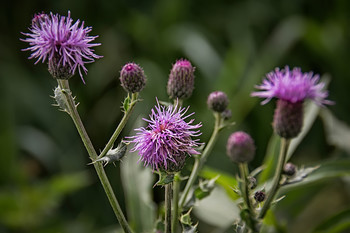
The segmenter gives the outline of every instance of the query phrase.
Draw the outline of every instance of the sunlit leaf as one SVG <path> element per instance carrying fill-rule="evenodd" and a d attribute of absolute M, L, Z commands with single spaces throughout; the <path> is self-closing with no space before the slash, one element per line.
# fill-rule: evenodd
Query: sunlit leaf
<path fill-rule="evenodd" d="M 238 186 L 238 183 L 235 177 L 229 174 L 222 171 L 216 170 L 207 166 L 201 170 L 200 175 L 202 177 L 208 179 L 213 179 L 217 177 L 216 181 L 216 185 L 217 184 L 224 188 L 227 193 L 227 194 L 232 200 L 236 200 L 240 197 L 239 196 L 233 189 Z"/>
<path fill-rule="evenodd" d="M 194 209 L 194 212 L 199 219 L 208 223 L 221 229 L 225 229 L 232 225 L 234 221 L 240 218 L 239 215 L 240 211 L 235 202 L 227 196 L 225 190 L 218 186 L 212 192 L 209 196 L 197 202 L 197 204 Z"/>

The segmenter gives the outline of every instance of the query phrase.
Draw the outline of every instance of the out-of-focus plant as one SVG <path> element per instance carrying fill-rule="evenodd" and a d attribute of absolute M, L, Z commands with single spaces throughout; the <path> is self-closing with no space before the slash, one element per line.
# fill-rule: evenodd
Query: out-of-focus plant
<path fill-rule="evenodd" d="M 196 204 L 212 200 L 232 206 L 225 198 L 217 198 L 216 186 L 224 187 L 228 195 L 238 205 L 229 210 L 232 214 L 227 217 L 231 229 L 240 232 L 264 232 L 268 230 L 278 230 L 283 231 L 283 227 L 274 216 L 270 208 L 284 198 L 277 195 L 281 192 L 288 194 L 294 188 L 312 181 L 319 181 L 331 174 L 338 177 L 345 174 L 336 172 L 337 164 L 316 165 L 312 167 L 297 166 L 287 161 L 312 124 L 320 106 L 333 103 L 326 99 L 329 93 L 324 90 L 326 85 L 311 73 L 302 73 L 300 68 L 276 70 L 268 74 L 262 85 L 256 87 L 261 90 L 251 95 L 266 98 L 263 105 L 273 98 L 278 99 L 273 122 L 273 127 L 276 134 L 271 140 L 265 162 L 255 170 L 250 171 L 248 165 L 254 158 L 256 149 L 252 136 L 242 131 L 232 133 L 227 142 L 227 154 L 232 161 L 238 164 L 239 177 L 234 177 L 205 167 L 206 162 L 213 149 L 222 130 L 232 125 L 232 112 L 228 107 L 230 98 L 223 91 L 214 91 L 208 95 L 207 106 L 214 116 L 214 127 L 208 142 L 204 143 L 193 137 L 201 136 L 202 123 L 194 124 L 195 119 L 188 120 L 194 113 L 186 114 L 190 107 L 184 107 L 184 101 L 190 97 L 194 91 L 194 75 L 195 69 L 187 59 L 177 60 L 170 71 L 167 87 L 167 93 L 172 102 L 157 100 L 157 105 L 152 109 L 148 119 L 144 119 L 149 125 L 136 127 L 137 135 L 127 137 L 119 142 L 117 147 L 113 147 L 131 115 L 137 102 L 141 101 L 138 94 L 146 86 L 146 77 L 143 69 L 135 63 L 127 63 L 120 72 L 120 84 L 128 94 L 122 105 L 123 116 L 103 150 L 99 153 L 95 150 L 77 110 L 78 104 L 69 86 L 69 80 L 78 72 L 84 83 L 83 73 L 87 73 L 86 63 L 90 63 L 103 57 L 94 53 L 92 48 L 101 44 L 92 42 L 98 37 L 89 35 L 92 27 L 86 27 L 78 20 L 74 24 L 69 11 L 67 16 L 41 13 L 34 16 L 29 33 L 23 33 L 27 38 L 21 40 L 29 43 L 30 47 L 23 50 L 32 52 L 31 57 L 48 64 L 48 70 L 58 84 L 54 91 L 54 98 L 60 110 L 69 114 L 72 119 L 81 138 L 118 221 L 124 232 L 179 232 L 181 226 L 183 232 L 197 232 L 200 224 L 191 219 L 192 210 L 204 208 Z M 103 167 L 123 160 L 127 163 L 121 170 L 126 195 L 128 219 L 123 212 Z M 150 197 L 152 182 L 150 176 L 152 172 L 160 176 L 155 185 L 164 187 L 164 201 L 158 214 L 155 210 L 155 204 Z M 344 212 L 316 228 L 315 231 L 346 218 L 348 212 Z M 194 160 L 189 177 L 185 175 L 185 161 Z M 53 189 L 49 189 L 55 199 L 63 191 Z M 137 155 L 146 168 L 135 167 Z M 304 112 L 304 102 L 307 98 L 313 100 L 318 106 L 308 103 Z M 216 218 L 210 212 L 205 214 L 209 222 Z M 127 147 L 130 143 L 134 144 L 131 150 L 127 153 Z M 236 96 L 247 94 L 244 88 Z M 225 213 L 223 209 L 217 208 L 215 211 Z M 8 223 L 17 218 L 10 217 Z M 281 151 L 276 155 L 276 148 Z M 344 225 L 338 225 L 343 230 Z M 8 200 L 9 196 L 1 199 Z M 325 118 L 329 117 L 325 111 Z"/>

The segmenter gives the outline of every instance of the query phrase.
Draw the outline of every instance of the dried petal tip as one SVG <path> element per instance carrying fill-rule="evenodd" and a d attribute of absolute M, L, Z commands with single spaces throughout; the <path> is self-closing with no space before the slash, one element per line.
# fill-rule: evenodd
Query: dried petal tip
<path fill-rule="evenodd" d="M 233 162 L 241 163 L 245 163 L 249 162 L 254 158 L 255 152 L 255 147 L 254 142 L 250 135 L 242 131 L 238 131 L 230 135 L 227 142 L 227 148 L 226 146 L 228 158 L 229 157 Z"/>
<path fill-rule="evenodd" d="M 140 92 L 145 86 L 146 84 L 146 78 L 143 69 L 138 65 L 134 63 L 129 63 L 125 65 L 124 66 L 120 72 L 120 81 L 122 86 L 127 92 L 134 93 Z"/>
<path fill-rule="evenodd" d="M 303 103 L 299 102 L 293 103 L 279 99 L 277 102 L 277 104 L 274 115 L 273 127 L 276 134 L 283 138 L 290 139 L 296 137 L 301 131 L 303 123 Z"/>
<path fill-rule="evenodd" d="M 227 96 L 224 92 L 218 91 L 214 91 L 216 92 L 213 92 L 209 95 L 207 101 L 208 108 L 216 112 L 223 112 L 227 107 L 229 103 L 229 101 Z"/>
<path fill-rule="evenodd" d="M 295 174 L 296 170 L 296 166 L 292 163 L 286 163 L 283 169 L 283 173 L 287 175 L 288 176 L 293 176 Z"/>
<path fill-rule="evenodd" d="M 264 201 L 266 196 L 264 192 L 262 191 L 257 191 L 256 193 L 255 191 L 254 198 L 257 202 L 262 202 Z"/>
<path fill-rule="evenodd" d="M 192 94 L 194 87 L 194 73 L 195 69 L 188 60 L 183 59 L 179 59 L 173 66 L 170 73 L 167 86 L 167 92 L 170 98 L 175 99 L 185 99 L 189 98 Z"/>
<path fill-rule="evenodd" d="M 32 20 L 31 28 L 29 28 L 30 33 L 21 33 L 28 38 L 20 40 L 29 43 L 30 47 L 22 50 L 27 51 L 28 50 L 32 52 L 30 59 L 35 58 L 37 59 L 36 64 L 40 61 L 44 62 L 48 61 L 49 71 L 55 79 L 67 79 L 73 76 L 77 70 L 78 70 L 83 82 L 82 71 L 87 74 L 87 68 L 85 67 L 85 63 L 92 63 L 94 60 L 102 57 L 95 54 L 92 47 L 99 46 L 99 43 L 91 43 L 98 36 L 89 36 L 88 33 L 92 30 L 91 27 L 84 27 L 84 23 L 83 21 L 79 27 L 80 21 L 78 20 L 73 25 L 73 21 L 70 17 L 70 11 L 67 17 L 52 13 L 48 14 L 42 13 L 36 14 Z"/>

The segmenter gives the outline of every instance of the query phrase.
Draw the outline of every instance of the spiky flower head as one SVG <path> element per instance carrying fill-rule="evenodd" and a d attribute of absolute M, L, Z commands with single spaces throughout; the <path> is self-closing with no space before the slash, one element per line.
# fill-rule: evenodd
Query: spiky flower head
<path fill-rule="evenodd" d="M 220 91 L 215 91 L 209 94 L 207 101 L 208 108 L 216 112 L 222 113 L 227 107 L 229 103 L 229 100 L 227 96 L 224 92 Z"/>
<path fill-rule="evenodd" d="M 323 90 L 325 85 L 323 82 L 319 82 L 319 76 L 315 75 L 311 72 L 303 74 L 300 68 L 294 68 L 291 71 L 287 65 L 283 70 L 276 68 L 274 72 L 267 73 L 267 77 L 260 86 L 256 86 L 257 89 L 264 90 L 259 92 L 254 92 L 250 95 L 263 98 L 267 98 L 261 104 L 265 104 L 273 98 L 278 98 L 276 110 L 275 108 L 273 125 L 275 132 L 282 137 L 288 139 L 296 137 L 301 131 L 303 123 L 303 104 L 305 99 L 310 99 L 319 105 L 332 104 L 333 102 L 325 99 L 328 97 L 328 91 Z"/>
<path fill-rule="evenodd" d="M 245 163 L 249 162 L 254 158 L 255 152 L 255 147 L 254 142 L 250 135 L 242 131 L 238 131 L 236 132 L 231 134 L 227 142 L 226 149 L 228 157 L 234 162 L 241 163 Z"/>
<path fill-rule="evenodd" d="M 201 123 L 192 126 L 194 119 L 190 119 L 187 123 L 185 119 L 193 115 L 194 113 L 184 116 L 189 108 L 181 108 L 178 106 L 161 106 L 157 99 L 157 105 L 152 109 L 148 119 L 144 119 L 148 124 L 147 128 L 142 127 L 134 130 L 137 131 L 136 135 L 131 137 L 131 142 L 135 143 L 131 151 L 132 152 L 138 151 L 141 160 L 145 166 L 151 165 L 154 170 L 165 169 L 173 169 L 172 166 L 177 164 L 183 166 L 182 162 L 184 155 L 190 155 L 199 154 L 194 148 L 198 147 L 201 143 L 198 142 L 199 138 L 194 140 L 192 138 L 201 134 L 198 128 L 202 127 Z"/>
<path fill-rule="evenodd" d="M 69 10 L 67 17 L 52 13 L 48 14 L 42 13 L 36 14 L 32 20 L 32 24 L 30 29 L 30 33 L 21 33 L 29 38 L 21 39 L 21 40 L 29 43 L 30 46 L 22 51 L 33 51 L 29 59 L 36 58 L 36 65 L 39 61 L 43 62 L 48 61 L 49 71 L 53 77 L 59 79 L 68 79 L 74 75 L 77 69 L 83 81 L 82 70 L 86 75 L 87 69 L 84 64 L 93 62 L 97 59 L 102 57 L 95 54 L 92 48 L 101 44 L 99 43 L 90 43 L 98 36 L 89 36 L 88 33 L 93 29 L 90 27 L 84 27 L 84 22 L 79 26 L 81 20 L 77 20 L 73 25 L 73 20 L 70 16 Z"/>
<path fill-rule="evenodd" d="M 144 87 L 146 83 L 146 78 L 143 69 L 138 65 L 134 63 L 127 63 L 127 64 L 123 66 L 122 70 L 120 72 L 120 81 L 122 86 L 127 92 L 134 93 L 140 92 Z"/>
<path fill-rule="evenodd" d="M 171 69 L 170 73 L 167 86 L 167 92 L 170 98 L 175 99 L 185 99 L 189 98 L 192 94 L 194 87 L 194 73 L 195 69 L 189 61 L 185 59 L 181 59 L 177 61 L 176 62 Z"/>
<path fill-rule="evenodd" d="M 262 104 L 265 104 L 275 97 L 276 98 L 293 103 L 302 102 L 306 99 L 310 99 L 319 105 L 327 104 L 331 104 L 332 102 L 328 100 L 324 100 L 328 97 L 328 92 L 323 89 L 325 85 L 323 82 L 319 82 L 319 75 L 313 75 L 313 72 L 306 73 L 302 73 L 301 68 L 295 67 L 291 71 L 288 66 L 281 70 L 277 67 L 274 72 L 267 73 L 267 77 L 260 86 L 256 86 L 257 89 L 264 90 L 259 92 L 254 92 L 250 95 L 267 99 L 262 102 Z"/>

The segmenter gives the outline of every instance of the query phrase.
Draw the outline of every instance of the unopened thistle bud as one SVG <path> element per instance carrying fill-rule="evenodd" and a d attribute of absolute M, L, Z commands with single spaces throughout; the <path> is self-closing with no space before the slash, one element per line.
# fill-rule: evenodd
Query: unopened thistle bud
<path fill-rule="evenodd" d="M 296 170 L 296 166 L 292 163 L 286 163 L 283 169 L 283 173 L 287 175 L 288 176 L 293 176 L 295 174 Z"/>
<path fill-rule="evenodd" d="M 255 147 L 254 142 L 250 135 L 242 131 L 238 131 L 230 135 L 227 142 L 227 148 L 226 146 L 228 158 L 229 157 L 233 162 L 241 163 L 245 163 L 249 162 L 254 158 L 255 152 Z"/>
<path fill-rule="evenodd" d="M 173 66 L 170 73 L 167 86 L 167 92 L 170 98 L 174 99 L 178 98 L 179 99 L 185 99 L 189 98 L 192 94 L 194 87 L 194 75 L 195 67 L 193 67 L 189 61 L 184 59 L 179 59 Z"/>
<path fill-rule="evenodd" d="M 145 86 L 146 82 L 146 78 L 143 69 L 138 65 L 134 63 L 129 63 L 125 65 L 124 66 L 120 72 L 120 79 L 121 85 L 127 92 L 134 93 L 140 92 Z"/>
<path fill-rule="evenodd" d="M 229 103 L 229 101 L 227 96 L 224 92 L 218 91 L 214 91 L 216 92 L 213 92 L 209 95 L 207 101 L 208 108 L 216 112 L 223 112 L 227 107 Z"/>
<path fill-rule="evenodd" d="M 256 193 L 255 191 L 254 198 L 257 202 L 262 202 L 264 201 L 266 196 L 264 192 L 262 191 L 257 191 Z"/>

